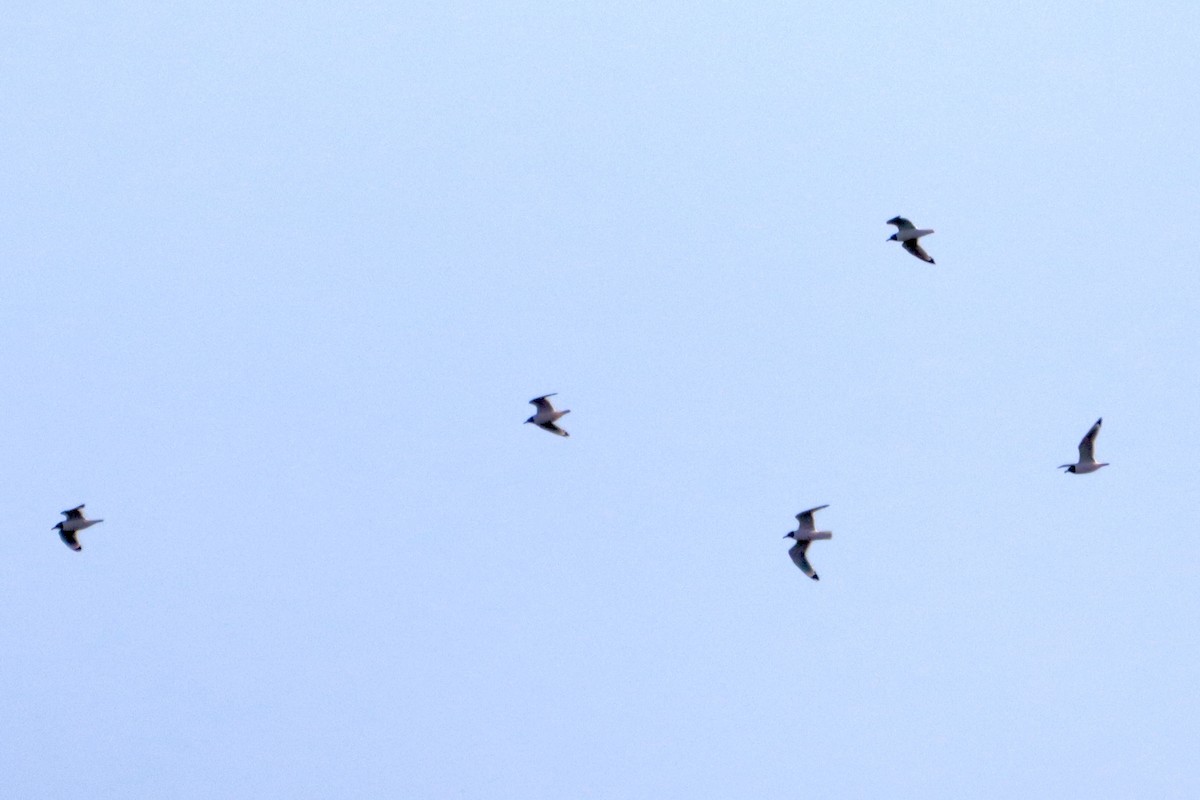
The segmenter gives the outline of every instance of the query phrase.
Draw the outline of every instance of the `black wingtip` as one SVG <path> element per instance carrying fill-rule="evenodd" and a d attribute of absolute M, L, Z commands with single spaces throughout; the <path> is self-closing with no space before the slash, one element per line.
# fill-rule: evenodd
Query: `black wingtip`
<path fill-rule="evenodd" d="M 819 578 L 819 575 L 815 574 L 812 577 L 813 580 L 817 581 L 821 580 Z"/>

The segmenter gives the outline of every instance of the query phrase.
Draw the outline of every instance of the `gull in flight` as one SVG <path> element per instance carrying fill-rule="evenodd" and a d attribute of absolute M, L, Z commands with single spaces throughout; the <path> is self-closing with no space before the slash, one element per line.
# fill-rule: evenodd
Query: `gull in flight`
<path fill-rule="evenodd" d="M 887 224 L 896 226 L 898 230 L 887 241 L 900 241 L 903 247 L 912 255 L 926 262 L 934 264 L 934 259 L 919 245 L 919 239 L 924 236 L 935 233 L 933 229 L 916 229 L 912 222 L 905 218 L 898 216 L 888 220 Z"/>
<path fill-rule="evenodd" d="M 77 532 L 103 521 L 102 519 L 94 520 L 86 519 L 83 512 L 84 506 L 82 504 L 72 509 L 61 512 L 67 519 L 58 523 L 53 529 L 59 530 L 62 541 L 73 550 L 80 551 L 82 548 L 77 539 Z"/>
<path fill-rule="evenodd" d="M 1096 471 L 1105 466 L 1110 465 L 1106 462 L 1099 464 L 1094 458 L 1094 445 L 1102 424 L 1102 418 L 1099 418 L 1080 442 L 1078 447 L 1079 453 L 1078 463 L 1060 465 L 1060 468 L 1065 468 L 1067 472 L 1077 474 L 1084 474 Z"/>
<path fill-rule="evenodd" d="M 802 512 L 796 515 L 799 525 L 797 530 L 786 534 L 784 538 L 793 538 L 796 543 L 789 549 L 789 554 L 796 566 L 805 574 L 814 580 L 820 579 L 806 557 L 806 552 L 811 542 L 815 540 L 831 539 L 833 532 L 816 530 L 813 516 L 814 512 L 829 507 L 825 504 Z"/>
<path fill-rule="evenodd" d="M 528 401 L 536 407 L 536 413 L 526 420 L 526 424 L 532 423 L 549 432 L 565 437 L 570 436 L 567 432 L 556 425 L 555 421 L 567 414 L 570 410 L 557 411 L 547 399 L 557 393 L 551 393 Z"/>

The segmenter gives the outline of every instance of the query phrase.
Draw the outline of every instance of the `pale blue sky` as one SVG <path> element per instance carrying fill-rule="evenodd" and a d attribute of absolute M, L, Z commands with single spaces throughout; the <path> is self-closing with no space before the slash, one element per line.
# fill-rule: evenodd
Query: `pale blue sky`
<path fill-rule="evenodd" d="M 1192 445 L 1199 436 L 1197 232 L 1200 8 L 1193 3 L 838 3 L 167 3 L 9 5 L 0 21 L 2 358 L 5 388 L 0 530 L 0 794 L 23 798 L 213 798 L 1189 797 L 1199 794 L 1200 526 Z M 804 579 L 785 555 L 795 512 L 820 503 L 834 538 L 811 548 L 820 583 Z M 84 502 L 103 522 L 71 554 L 52 531 L 59 510 Z M 1100 415 L 1102 472 L 1077 478 L 1055 471 Z M 932 229 L 929 267 L 885 240 L 898 213 Z M 570 440 L 523 426 L 529 398 L 556 390 Z"/>

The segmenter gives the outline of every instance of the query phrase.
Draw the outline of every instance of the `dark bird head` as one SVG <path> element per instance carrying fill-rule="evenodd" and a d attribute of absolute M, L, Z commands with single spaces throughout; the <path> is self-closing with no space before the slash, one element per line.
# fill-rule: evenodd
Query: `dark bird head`
<path fill-rule="evenodd" d="M 61 533 L 63 524 L 64 523 L 60 522 L 53 527 L 52 530 L 59 530 Z"/>
<path fill-rule="evenodd" d="M 819 576 L 815 573 L 811 576 L 813 580 L 818 581 L 819 581 Z"/>
<path fill-rule="evenodd" d="M 786 533 L 783 538 L 794 538 L 796 533 L 795 531 L 791 531 L 791 532 Z"/>
<path fill-rule="evenodd" d="M 889 241 L 896 241 L 897 239 L 897 235 L 899 234 L 893 234 L 886 240 Z"/>
<path fill-rule="evenodd" d="M 533 423 L 535 418 L 536 417 L 532 416 L 530 418 L 526 420 L 524 424 L 526 424 Z"/>
<path fill-rule="evenodd" d="M 1060 468 L 1065 468 L 1066 472 L 1072 473 L 1076 473 L 1076 465 L 1072 464 L 1068 464 L 1066 465 L 1060 465 Z"/>

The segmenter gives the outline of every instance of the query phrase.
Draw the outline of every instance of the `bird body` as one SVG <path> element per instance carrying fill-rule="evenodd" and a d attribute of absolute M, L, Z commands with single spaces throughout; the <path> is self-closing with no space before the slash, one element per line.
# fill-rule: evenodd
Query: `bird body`
<path fill-rule="evenodd" d="M 813 513 L 829 506 L 825 504 L 799 513 L 796 517 L 799 523 L 797 530 L 787 533 L 784 538 L 792 538 L 796 542 L 789 550 L 789 555 L 798 568 L 806 575 L 814 580 L 819 580 L 819 577 L 805 556 L 812 541 L 832 539 L 832 531 L 816 531 Z"/>
<path fill-rule="evenodd" d="M 933 229 L 914 229 L 901 231 L 893 235 L 897 241 L 904 242 L 920 238 L 923 236 L 935 233 Z"/>
<path fill-rule="evenodd" d="M 60 537 L 65 544 L 75 551 L 80 551 L 82 548 L 77 539 L 78 532 L 103 521 L 103 519 L 89 520 L 83 514 L 84 505 L 82 504 L 74 508 L 61 512 L 66 518 L 52 528 L 59 531 Z"/>
<path fill-rule="evenodd" d="M 556 393 L 551 393 L 528 401 L 536 407 L 536 413 L 524 422 L 527 424 L 532 423 L 543 429 L 564 437 L 569 437 L 568 433 L 554 423 L 559 419 L 570 412 L 569 408 L 558 412 L 547 399 Z"/>
<path fill-rule="evenodd" d="M 1078 447 L 1079 453 L 1079 459 L 1077 463 L 1060 465 L 1067 473 L 1076 474 L 1088 474 L 1110 464 L 1106 462 L 1097 462 L 1094 456 L 1094 446 L 1102 425 L 1102 418 L 1099 418 L 1080 442 Z"/>

